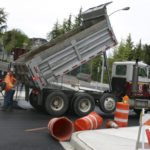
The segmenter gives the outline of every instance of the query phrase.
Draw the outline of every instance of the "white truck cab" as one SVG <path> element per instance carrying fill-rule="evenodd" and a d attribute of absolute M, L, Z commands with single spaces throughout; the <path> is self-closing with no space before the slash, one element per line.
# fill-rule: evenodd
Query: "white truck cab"
<path fill-rule="evenodd" d="M 136 76 L 134 76 L 134 71 L 133 73 L 135 62 L 136 61 L 124 61 L 122 62 L 115 62 L 113 63 L 112 72 L 112 89 L 113 91 L 116 95 L 117 96 L 121 98 L 125 95 L 128 95 L 130 98 L 129 102 L 131 108 L 138 109 L 145 108 L 150 109 L 150 67 L 146 64 L 142 62 L 138 62 L 138 78 L 136 95 L 133 99 L 132 92 L 132 84 L 133 78 L 136 78 Z"/>
<path fill-rule="evenodd" d="M 127 83 L 128 82 L 132 82 L 133 69 L 133 65 L 135 65 L 135 62 L 133 61 L 126 61 L 122 62 L 115 62 L 113 63 L 112 72 L 112 77 L 116 77 L 121 78 L 119 77 L 123 78 L 126 78 Z M 149 66 L 146 64 L 142 62 L 138 62 L 139 72 L 138 77 L 138 81 L 141 82 L 145 82 L 143 83 L 150 82 L 150 79 L 148 78 L 149 76 Z"/>

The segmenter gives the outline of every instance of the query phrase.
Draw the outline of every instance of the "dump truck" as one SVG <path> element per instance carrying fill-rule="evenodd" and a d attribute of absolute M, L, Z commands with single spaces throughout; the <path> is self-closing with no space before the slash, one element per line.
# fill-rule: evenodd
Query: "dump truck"
<path fill-rule="evenodd" d="M 97 104 L 103 112 L 108 113 L 112 113 L 115 109 L 117 100 L 110 90 L 106 92 L 90 87 L 83 87 L 78 85 L 74 85 L 63 83 L 58 82 L 68 73 L 90 60 L 103 53 L 104 53 L 111 48 L 117 45 L 117 41 L 109 20 L 109 16 L 107 14 L 107 10 L 106 6 L 110 3 L 106 3 L 96 7 L 91 8 L 86 11 L 82 13 L 82 25 L 79 27 L 55 39 L 53 39 L 49 42 L 33 50 L 28 52 L 22 56 L 17 59 L 14 63 L 16 77 L 21 83 L 25 85 L 26 96 L 26 100 L 29 100 L 33 107 L 39 110 L 44 109 L 47 113 L 51 115 L 58 116 L 62 115 L 69 110 L 73 111 L 76 115 L 82 116 L 86 115 L 93 111 Z"/>
<path fill-rule="evenodd" d="M 131 61 L 123 61 L 121 62 L 114 62 L 112 68 L 112 91 L 118 99 L 122 99 L 123 96 L 127 95 L 129 98 L 128 102 L 130 106 L 130 109 L 132 109 L 138 114 L 140 113 L 142 108 L 145 108 L 146 111 L 150 110 L 150 66 L 144 63 L 145 62 Z"/>

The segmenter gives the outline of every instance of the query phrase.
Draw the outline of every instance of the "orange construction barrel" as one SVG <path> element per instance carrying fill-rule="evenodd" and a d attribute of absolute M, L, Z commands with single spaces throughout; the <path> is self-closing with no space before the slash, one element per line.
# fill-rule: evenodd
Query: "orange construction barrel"
<path fill-rule="evenodd" d="M 64 141 L 69 139 L 71 136 L 73 132 L 73 125 L 72 121 L 65 117 L 62 117 L 58 118 L 54 118 L 49 121 L 48 125 L 48 129 L 53 137 L 60 141 Z"/>
<path fill-rule="evenodd" d="M 121 127 L 127 127 L 128 126 L 128 122 L 129 108 L 129 104 L 121 103 L 123 102 L 118 102 L 116 106 L 115 115 L 114 119 L 118 126 Z"/>
<path fill-rule="evenodd" d="M 103 122 L 103 118 L 99 116 L 96 112 L 91 112 L 90 114 L 84 117 L 80 118 L 75 121 L 75 125 L 73 126 L 75 126 L 75 130 L 77 131 L 90 130 L 95 129 L 99 129 L 101 126 Z"/>

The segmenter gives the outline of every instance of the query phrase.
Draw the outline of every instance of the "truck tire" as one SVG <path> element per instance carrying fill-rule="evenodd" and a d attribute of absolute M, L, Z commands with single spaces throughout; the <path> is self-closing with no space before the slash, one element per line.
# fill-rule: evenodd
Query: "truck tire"
<path fill-rule="evenodd" d="M 38 111 L 43 111 L 44 110 L 43 106 L 39 105 L 38 104 L 37 98 L 38 100 L 38 98 L 36 94 L 31 93 L 29 99 L 30 104 Z"/>
<path fill-rule="evenodd" d="M 78 93 L 77 95 L 76 93 L 73 103 L 73 109 L 75 114 L 79 116 L 83 116 L 87 115 L 92 111 L 94 110 L 95 106 L 95 102 L 93 98 L 93 97 L 86 93 Z"/>
<path fill-rule="evenodd" d="M 113 94 L 109 93 L 104 93 L 100 99 L 100 105 L 99 103 L 101 110 L 105 113 L 110 113 L 114 112 L 114 111 L 116 107 L 117 99 Z"/>
<path fill-rule="evenodd" d="M 64 114 L 67 110 L 69 106 L 69 102 L 67 97 L 63 92 L 55 91 L 51 93 L 47 96 L 47 97 L 45 101 L 45 110 L 46 110 L 48 114 L 55 116 L 60 116 Z"/>

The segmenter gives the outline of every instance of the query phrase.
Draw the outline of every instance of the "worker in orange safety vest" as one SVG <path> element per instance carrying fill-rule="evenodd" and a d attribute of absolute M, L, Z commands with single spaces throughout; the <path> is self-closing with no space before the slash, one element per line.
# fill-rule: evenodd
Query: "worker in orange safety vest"
<path fill-rule="evenodd" d="M 4 101 L 2 108 L 3 112 L 4 111 L 8 108 L 9 105 L 9 109 L 12 110 L 13 108 L 13 98 L 15 91 L 14 84 L 16 81 L 16 80 L 13 75 L 13 71 L 11 70 L 9 73 L 8 71 L 6 77 L 5 75 L 5 80 L 4 80 L 6 84 L 6 86 L 4 90 L 5 90 Z"/>

